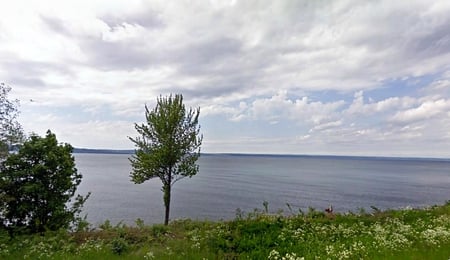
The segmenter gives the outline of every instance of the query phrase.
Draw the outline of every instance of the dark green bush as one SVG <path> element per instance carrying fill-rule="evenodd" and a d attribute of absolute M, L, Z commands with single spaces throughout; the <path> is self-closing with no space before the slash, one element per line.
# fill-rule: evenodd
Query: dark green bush
<path fill-rule="evenodd" d="M 129 248 L 129 244 L 128 243 L 125 239 L 121 237 L 117 237 L 111 241 L 111 248 L 113 253 L 118 255 L 122 255 L 123 253 L 127 252 Z"/>

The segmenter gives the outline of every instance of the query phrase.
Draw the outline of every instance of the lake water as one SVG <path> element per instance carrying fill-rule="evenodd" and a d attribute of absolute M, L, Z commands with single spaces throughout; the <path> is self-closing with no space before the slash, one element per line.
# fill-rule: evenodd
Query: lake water
<path fill-rule="evenodd" d="M 281 209 L 288 213 L 287 202 L 294 211 L 311 207 L 322 210 L 332 204 L 335 210 L 340 212 L 357 211 L 361 208 L 370 210 L 370 206 L 375 206 L 381 209 L 405 207 L 419 207 L 444 203 L 450 199 L 450 160 L 379 158 L 307 156 L 217 155 L 204 155 L 199 159 L 200 171 L 196 176 L 178 181 L 173 187 L 171 207 L 171 219 L 185 218 L 217 220 L 234 218 L 237 208 L 249 213 L 255 208 L 263 208 L 262 202 L 268 201 L 270 211 Z M 75 154 L 77 168 L 84 178 L 77 191 L 82 194 L 92 191 L 91 196 L 86 203 L 84 209 L 90 223 L 97 225 L 108 219 L 114 224 L 120 221 L 127 224 L 132 224 L 139 217 L 146 223 L 162 223 L 164 211 L 160 179 L 153 179 L 141 184 L 131 183 L 129 175 L 131 168 L 128 159 L 129 155 L 93 154 Z"/>

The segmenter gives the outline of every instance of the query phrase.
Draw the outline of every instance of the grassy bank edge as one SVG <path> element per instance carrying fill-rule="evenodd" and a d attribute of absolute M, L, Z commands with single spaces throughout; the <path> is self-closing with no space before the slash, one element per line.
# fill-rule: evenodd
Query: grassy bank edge
<path fill-rule="evenodd" d="M 450 259 L 450 201 L 445 204 L 419 209 L 402 209 L 382 211 L 372 207 L 372 212 L 342 213 L 331 214 L 311 209 L 307 212 L 286 215 L 268 212 L 267 207 L 247 214 L 238 211 L 235 219 L 228 221 L 198 221 L 187 219 L 172 221 L 168 226 L 160 225 L 146 225 L 140 220 L 136 220 L 136 226 L 129 226 L 122 224 L 112 226 L 108 221 L 94 229 L 87 227 L 84 231 L 73 232 L 61 231 L 35 235 L 23 235 L 10 240 L 4 232 L 0 234 L 0 258 L 5 259 L 223 259 L 408 259 Z"/>

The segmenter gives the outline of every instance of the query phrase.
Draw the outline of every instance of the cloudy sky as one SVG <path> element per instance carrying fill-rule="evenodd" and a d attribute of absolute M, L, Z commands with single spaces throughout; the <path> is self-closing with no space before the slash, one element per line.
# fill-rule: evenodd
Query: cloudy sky
<path fill-rule="evenodd" d="M 20 120 L 26 131 L 44 134 L 47 129 L 54 131 L 60 141 L 71 143 L 74 147 L 129 149 L 134 147 L 126 136 L 136 136 L 133 124 L 144 120 L 144 104 L 153 107 L 158 96 L 170 93 L 182 93 L 188 106 L 201 107 L 200 121 L 204 138 L 202 152 L 403 156 L 450 157 L 450 1 L 357 1 L 248 1 L 140 1 L 136 0 L 36 1 L 15 0 L 0 2 L 0 81 L 12 87 L 11 97 L 21 99 Z"/>

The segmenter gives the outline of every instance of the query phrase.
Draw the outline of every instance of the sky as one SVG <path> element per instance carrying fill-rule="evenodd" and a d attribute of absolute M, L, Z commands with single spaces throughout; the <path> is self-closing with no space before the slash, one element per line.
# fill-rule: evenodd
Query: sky
<path fill-rule="evenodd" d="M 133 125 L 144 121 L 144 105 L 154 108 L 157 97 L 175 93 L 183 94 L 186 106 L 200 109 L 200 123 L 203 136 L 202 153 L 247 153 L 393 156 L 412 157 L 450 157 L 450 0 L 395 1 L 322 0 L 240 1 L 188 1 L 92 0 L 64 1 L 0 0 L 0 80 L 12 88 L 10 97 L 20 99 L 20 122 L 27 133 L 45 134 L 48 128 L 56 134 L 59 141 L 86 148 L 133 149 L 133 145 L 127 137 L 137 135 Z"/>

